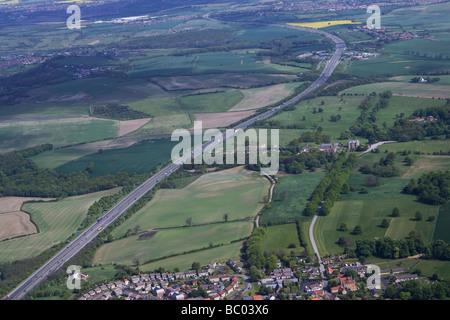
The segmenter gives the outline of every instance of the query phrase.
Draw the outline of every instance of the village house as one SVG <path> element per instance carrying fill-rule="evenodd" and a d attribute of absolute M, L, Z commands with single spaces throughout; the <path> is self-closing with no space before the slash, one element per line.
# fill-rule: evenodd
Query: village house
<path fill-rule="evenodd" d="M 162 297 L 164 295 L 165 291 L 164 289 L 159 287 L 154 287 L 152 291 L 153 295 L 155 295 L 157 297 Z"/>
<path fill-rule="evenodd" d="M 240 272 L 242 268 L 237 264 L 237 262 L 231 259 L 229 259 L 226 263 L 232 270 L 236 272 Z"/>
<path fill-rule="evenodd" d="M 197 276 L 197 272 L 193 270 L 190 270 L 185 273 L 186 278 L 191 278 L 189 277 L 195 278 Z"/>
<path fill-rule="evenodd" d="M 221 278 L 220 279 L 220 275 L 213 275 L 209 277 L 209 281 L 214 283 L 219 282 Z"/>
<path fill-rule="evenodd" d="M 278 285 L 278 282 L 275 280 L 271 278 L 267 278 L 265 279 L 261 279 L 259 283 L 262 286 L 268 287 L 269 288 L 276 289 Z"/>
<path fill-rule="evenodd" d="M 145 283 L 143 282 L 139 282 L 135 285 L 135 289 L 136 291 L 140 291 L 144 289 L 145 287 Z"/>
<path fill-rule="evenodd" d="M 418 279 L 418 275 L 416 274 L 401 274 L 403 275 L 399 275 L 393 276 L 393 280 L 396 284 L 397 283 L 410 280 L 414 280 Z"/>
<path fill-rule="evenodd" d="M 395 269 L 391 269 L 391 273 L 394 274 L 401 273 L 405 272 L 405 269 L 403 268 L 393 268 Z"/>
<path fill-rule="evenodd" d="M 318 145 L 319 150 L 326 152 L 329 152 L 334 153 L 338 151 L 340 147 L 339 143 L 329 143 L 327 144 L 323 144 L 319 146 Z"/>
<path fill-rule="evenodd" d="M 211 261 L 208 265 L 207 270 L 209 274 L 211 274 L 215 271 L 217 264 L 215 261 Z"/>
<path fill-rule="evenodd" d="M 108 300 L 110 299 L 112 295 L 111 292 L 107 291 L 108 292 L 103 293 L 100 299 L 103 300 Z"/>
<path fill-rule="evenodd" d="M 344 267 L 341 271 L 341 273 L 345 274 L 348 270 L 354 270 L 358 275 L 362 277 L 366 275 L 365 274 L 367 270 L 367 266 L 365 265 L 355 265 L 357 266 L 352 266 Z"/>
<path fill-rule="evenodd" d="M 120 297 L 122 294 L 122 289 L 118 288 L 115 288 L 115 290 L 114 288 L 112 292 L 115 296 Z"/>
<path fill-rule="evenodd" d="M 210 295 L 210 298 L 214 300 L 219 300 L 220 299 L 220 295 L 218 293 L 214 293 Z"/>
<path fill-rule="evenodd" d="M 112 290 L 116 288 L 116 284 L 114 283 L 108 283 L 107 286 L 109 290 Z"/>
<path fill-rule="evenodd" d="M 274 269 L 272 273 L 273 277 L 278 280 L 281 279 L 289 279 L 293 277 L 293 273 L 291 269 L 292 268 L 284 268 L 282 269 Z"/>
<path fill-rule="evenodd" d="M 134 284 L 136 284 L 141 281 L 141 277 L 138 275 L 133 276 L 131 278 L 131 282 Z"/>
<path fill-rule="evenodd" d="M 200 277 L 204 277 L 209 276 L 209 272 L 206 270 L 202 270 L 198 271 L 198 276 Z"/>
<path fill-rule="evenodd" d="M 351 277 L 341 277 L 340 279 L 340 283 L 343 288 L 347 290 L 354 291 L 358 290 L 357 289 L 355 280 Z"/>

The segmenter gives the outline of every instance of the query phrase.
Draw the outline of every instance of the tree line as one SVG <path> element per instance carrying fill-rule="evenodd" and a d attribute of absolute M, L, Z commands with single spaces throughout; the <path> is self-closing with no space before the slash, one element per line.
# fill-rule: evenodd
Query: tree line
<path fill-rule="evenodd" d="M 310 200 L 305 210 L 304 214 L 308 216 L 314 216 L 318 211 L 320 215 L 328 215 L 335 201 L 341 192 L 343 187 L 349 176 L 356 162 L 356 156 L 352 154 L 346 158 L 346 154 L 340 154 L 330 170 L 313 192 Z"/>
<path fill-rule="evenodd" d="M 128 106 L 115 104 L 109 104 L 105 105 L 90 106 L 90 116 L 100 117 L 109 119 L 126 121 L 124 120 L 130 120 L 146 118 L 150 117 L 150 115 L 143 112 L 137 111 L 130 108 Z"/>
<path fill-rule="evenodd" d="M 368 257 L 373 256 L 386 259 L 399 259 L 418 254 L 423 254 L 428 258 L 442 260 L 450 260 L 450 245 L 442 240 L 436 240 L 431 243 L 431 245 L 426 245 L 421 237 L 416 236 L 412 233 L 407 239 L 394 240 L 388 237 L 380 239 L 368 240 L 356 240 L 356 245 L 355 254 L 361 261 L 365 261 Z"/>
<path fill-rule="evenodd" d="M 87 171 L 67 174 L 59 174 L 53 170 L 40 168 L 31 160 L 28 157 L 44 151 L 53 149 L 51 145 L 41 145 L 23 151 L 13 152 L 0 155 L 0 196 L 54 197 L 55 198 L 79 195 L 110 189 L 121 186 L 130 185 L 143 178 L 139 175 L 126 173 L 120 173 L 90 179 Z"/>

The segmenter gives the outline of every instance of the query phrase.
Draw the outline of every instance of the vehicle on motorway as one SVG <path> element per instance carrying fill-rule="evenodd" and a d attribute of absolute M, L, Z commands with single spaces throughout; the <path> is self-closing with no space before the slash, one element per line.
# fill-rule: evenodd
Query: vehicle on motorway
<path fill-rule="evenodd" d="M 98 231 L 101 231 L 102 229 L 102 227 L 98 228 Z"/>

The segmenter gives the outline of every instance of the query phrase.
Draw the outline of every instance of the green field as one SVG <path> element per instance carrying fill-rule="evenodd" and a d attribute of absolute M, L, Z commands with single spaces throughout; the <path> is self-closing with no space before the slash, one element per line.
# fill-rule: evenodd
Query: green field
<path fill-rule="evenodd" d="M 342 97 L 328 96 L 324 96 L 300 102 L 293 111 L 284 111 L 269 120 L 280 121 L 280 126 L 299 125 L 305 126 L 305 129 L 297 130 L 298 134 L 295 138 L 299 138 L 302 132 L 311 131 L 315 131 L 313 124 L 323 127 L 322 135 L 330 135 L 333 140 L 337 140 L 342 132 L 346 130 L 353 125 L 360 114 L 359 104 L 364 99 L 363 97 L 347 96 Z M 336 116 L 341 114 L 341 119 L 335 123 L 330 121 L 331 116 Z M 323 112 L 318 112 L 319 107 L 323 109 Z"/>
<path fill-rule="evenodd" d="M 449 151 L 450 147 L 448 141 L 444 140 L 419 140 L 421 141 L 399 142 L 400 143 L 385 144 L 379 147 L 379 151 L 382 153 L 386 152 L 386 149 L 389 152 L 403 152 L 404 150 L 411 151 L 411 153 L 419 152 L 422 154 L 429 155 L 437 152 L 438 153 L 441 151 L 445 152 Z"/>
<path fill-rule="evenodd" d="M 171 76 L 186 75 L 223 73 L 234 72 L 239 73 L 250 72 L 273 73 L 279 73 L 276 69 L 264 64 L 261 57 L 253 53 L 246 54 L 239 54 L 231 52 L 214 52 L 210 53 L 201 53 L 184 56 L 163 56 L 144 59 L 132 64 L 132 70 L 128 73 L 130 77 L 137 78 L 163 76 Z M 299 68 L 296 70 L 300 71 L 303 69 Z"/>
<path fill-rule="evenodd" d="M 379 93 L 388 90 L 392 91 L 393 95 L 398 95 L 411 97 L 434 98 L 438 99 L 439 98 L 445 99 L 450 97 L 448 90 L 448 84 L 442 83 L 439 81 L 435 83 L 414 83 L 395 81 L 390 82 L 385 82 L 370 84 L 359 86 L 354 87 L 344 90 L 343 93 L 350 94 L 367 94 L 373 92 Z"/>
<path fill-rule="evenodd" d="M 118 121 L 108 120 L 87 119 L 75 118 L 77 119 L 65 121 L 61 119 L 57 121 L 52 120 L 34 121 L 18 121 L 0 125 L 0 149 L 4 152 L 27 148 L 46 143 L 51 143 L 55 147 L 59 147 L 113 138 L 117 137 L 119 128 Z"/>
<path fill-rule="evenodd" d="M 77 148 L 76 149 L 70 148 L 61 148 L 63 149 L 50 150 L 29 158 L 40 168 L 54 169 L 65 164 L 66 163 L 95 152 L 91 150 L 81 150 Z"/>
<path fill-rule="evenodd" d="M 448 261 L 432 260 L 421 260 L 415 267 L 415 269 L 419 269 L 422 273 L 422 275 L 427 277 L 431 277 L 435 274 L 437 274 L 439 279 L 448 280 L 446 281 L 450 280 L 450 262 Z"/>
<path fill-rule="evenodd" d="M 90 176 L 96 177 L 119 172 L 140 173 L 144 173 L 152 171 L 158 165 L 166 161 L 170 160 L 172 148 L 178 143 L 173 142 L 168 139 L 153 140 L 143 141 L 126 148 L 105 150 L 103 153 L 93 153 L 68 162 L 54 169 L 59 173 L 67 173 L 84 171 L 91 162 L 95 164 Z M 60 159 L 62 162 L 64 159 Z"/>
<path fill-rule="evenodd" d="M 377 199 L 337 201 L 334 205 L 330 214 L 325 217 L 319 217 L 316 223 L 315 228 L 314 237 L 321 255 L 342 253 L 344 249 L 337 244 L 339 237 L 349 237 L 354 241 L 360 239 L 370 239 L 388 237 L 399 240 L 407 237 L 410 231 L 414 230 L 421 231 L 424 235 L 426 242 L 430 243 L 432 239 L 435 222 L 425 221 L 431 215 L 437 216 L 438 208 L 416 202 L 414 196 L 405 196 L 401 198 L 391 198 L 381 201 Z M 350 234 L 356 225 L 361 225 L 364 233 L 358 236 Z M 394 207 L 398 207 L 400 211 L 400 217 L 393 218 L 389 216 Z M 414 216 L 416 211 L 420 211 L 425 218 L 421 221 L 416 221 Z M 386 229 L 379 226 L 385 217 L 390 223 L 390 226 Z M 339 231 L 340 223 L 346 223 L 349 231 Z"/>
<path fill-rule="evenodd" d="M 161 189 L 147 205 L 115 229 L 112 234 L 117 240 L 103 246 L 99 250 L 95 259 L 96 263 L 109 263 L 113 261 L 119 263 L 133 264 L 137 258 L 142 265 L 149 260 L 162 258 L 172 254 L 183 254 L 188 251 L 224 244 L 229 249 L 223 250 L 219 247 L 189 255 L 208 263 L 213 259 L 231 256 L 235 257 L 239 254 L 237 245 L 226 245 L 232 241 L 248 237 L 254 225 L 250 220 L 262 207 L 262 197 L 267 194 L 269 182 L 257 173 L 239 167 L 237 168 L 205 174 L 182 189 Z M 190 266 L 192 261 L 187 262 L 181 256 L 153 263 L 148 268 L 163 265 L 183 267 Z M 137 230 L 138 234 L 133 234 L 123 238 L 130 229 Z M 191 227 L 187 227 L 188 218 L 191 218 Z M 153 236 L 148 232 L 157 231 Z M 227 213 L 227 223 L 223 217 Z M 229 251 L 231 247 L 237 250 Z M 213 256 L 208 255 L 212 252 Z"/>
<path fill-rule="evenodd" d="M 450 60 L 435 60 L 431 58 L 413 56 L 409 55 L 387 52 L 380 56 L 366 60 L 354 61 L 353 60 L 348 71 L 351 74 L 362 77 L 388 75 L 398 75 L 419 74 L 429 72 L 435 72 L 441 70 L 447 70 L 450 66 Z"/>
<path fill-rule="evenodd" d="M 305 172 L 299 175 L 288 175 L 279 177 L 276 185 L 274 189 L 274 196 L 270 209 L 264 211 L 261 217 L 261 224 L 266 225 L 283 222 L 297 220 L 295 219 L 306 220 L 310 220 L 310 218 L 303 216 L 303 211 L 307 204 L 309 198 L 314 189 L 318 185 L 325 174 L 318 171 L 314 173 Z M 286 194 L 284 201 L 279 196 L 284 193 Z"/>
<path fill-rule="evenodd" d="M 145 264 L 139 266 L 139 269 L 144 272 L 151 272 L 160 267 L 162 267 L 166 270 L 173 270 L 177 268 L 182 271 L 190 270 L 193 262 L 198 260 L 202 265 L 206 265 L 213 261 L 224 263 L 229 259 L 232 259 L 236 261 L 240 261 L 240 250 L 242 246 L 242 242 L 232 242 L 234 243 L 224 245 L 210 249 L 198 251 L 199 252 L 189 253 L 180 255 L 154 262 Z"/>
<path fill-rule="evenodd" d="M 447 211 L 444 207 L 428 205 L 418 202 L 415 196 L 403 194 L 402 190 L 412 178 L 417 179 L 426 172 L 433 170 L 448 170 L 450 156 L 435 156 L 426 154 L 436 152 L 448 146 L 447 141 L 435 140 L 424 141 L 387 144 L 380 147 L 380 153 L 369 153 L 359 158 L 359 164 L 375 162 L 386 155 L 385 151 L 396 153 L 395 163 L 399 169 L 399 177 L 381 178 L 379 186 L 371 187 L 366 187 L 367 193 L 362 193 L 355 191 L 340 196 L 339 200 L 335 203 L 329 215 L 325 217 L 319 217 L 315 226 L 315 238 L 321 254 L 336 253 L 343 252 L 343 248 L 337 244 L 339 237 L 349 237 L 353 242 L 358 239 L 370 239 L 388 237 L 395 239 L 402 239 L 408 236 L 409 232 L 413 230 L 419 231 L 424 235 L 424 239 L 428 244 L 434 239 L 445 237 L 449 225 Z M 361 174 L 356 167 L 347 182 L 350 187 L 365 187 L 367 175 Z M 403 161 L 405 156 L 396 152 L 403 152 L 404 150 L 411 151 L 410 157 L 414 159 L 412 166 L 405 166 Z M 350 233 L 357 224 L 362 226 L 363 234 L 356 236 Z M 400 217 L 389 217 L 393 207 L 398 207 L 400 211 Z M 390 222 L 389 228 L 380 228 L 381 221 L 386 218 Z M 415 214 L 419 210 L 423 216 L 423 221 L 415 221 Z M 341 224 L 346 222 L 348 231 L 337 231 Z M 426 221 L 431 215 L 438 219 L 432 221 Z M 414 154 L 417 150 L 425 154 Z"/>
<path fill-rule="evenodd" d="M 279 250 L 283 250 L 286 254 L 290 254 L 291 250 L 298 256 L 304 250 L 301 246 L 298 237 L 296 224 L 284 224 L 282 225 L 277 225 L 266 227 L 265 232 L 264 238 L 262 243 L 263 251 Z"/>
<path fill-rule="evenodd" d="M 437 220 L 435 229 L 433 237 L 434 240 L 443 240 L 448 243 L 449 241 L 450 243 L 450 233 L 448 232 L 448 228 L 450 225 L 450 203 L 448 204 L 440 207 L 439 214 Z"/>
<path fill-rule="evenodd" d="M 185 226 L 187 218 L 192 218 L 192 225 L 224 222 L 224 214 L 228 214 L 228 221 L 252 217 L 261 209 L 263 196 L 267 194 L 269 182 L 258 173 L 248 171 L 242 168 L 236 168 L 203 175 L 183 189 L 162 189 L 157 192 L 153 200 L 131 218 L 113 231 L 115 237 L 122 237 L 127 230 L 139 226 L 140 230 L 149 230 L 155 228 L 161 228 Z"/>
<path fill-rule="evenodd" d="M 75 232 L 86 215 L 89 208 L 92 204 L 103 196 L 116 193 L 120 188 L 78 196 L 70 197 L 57 201 L 51 202 L 28 203 L 23 205 L 22 210 L 30 214 L 33 222 L 38 226 L 39 233 L 30 235 L 0 242 L 0 262 L 10 262 L 36 256 L 45 250 L 65 240 Z"/>
<path fill-rule="evenodd" d="M 188 251 L 198 249 L 207 248 L 211 245 L 227 244 L 231 241 L 243 238 L 248 236 L 252 229 L 252 224 L 247 222 L 232 222 L 228 223 L 224 223 L 191 227 L 192 228 L 181 228 L 161 230 L 151 237 L 143 240 L 139 240 L 139 235 L 132 236 L 103 245 L 97 252 L 93 263 L 111 263 L 113 262 L 130 265 L 135 264 L 135 260 L 138 259 L 140 263 L 174 254 L 182 254 Z"/>

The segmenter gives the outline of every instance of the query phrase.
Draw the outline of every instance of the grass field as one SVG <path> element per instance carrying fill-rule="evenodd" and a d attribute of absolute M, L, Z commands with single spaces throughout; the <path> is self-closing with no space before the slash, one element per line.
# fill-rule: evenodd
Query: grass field
<path fill-rule="evenodd" d="M 370 239 L 388 237 L 395 239 L 402 239 L 408 236 L 409 232 L 413 230 L 420 231 L 424 236 L 425 242 L 430 243 L 433 239 L 445 237 L 449 226 L 448 213 L 448 208 L 423 204 L 417 201 L 415 196 L 403 194 L 402 190 L 412 178 L 417 179 L 426 172 L 433 170 L 448 170 L 450 157 L 446 156 L 436 156 L 425 154 L 414 154 L 415 150 L 425 153 L 437 152 L 444 147 L 448 147 L 447 141 L 435 140 L 414 142 L 396 143 L 382 146 L 379 153 L 369 153 L 359 158 L 359 164 L 375 162 L 386 155 L 385 151 L 392 152 L 400 152 L 411 150 L 410 156 L 415 160 L 411 166 L 405 166 L 403 162 L 404 156 L 397 153 L 395 161 L 400 173 L 399 177 L 381 178 L 379 186 L 366 188 L 368 192 L 363 194 L 357 191 L 342 195 L 334 205 L 329 215 L 318 219 L 315 228 L 315 239 L 321 253 L 341 253 L 344 249 L 337 244 L 338 237 L 349 237 L 354 241 L 358 239 Z M 356 167 L 346 182 L 352 187 L 364 187 L 366 183 L 366 175 L 359 173 Z M 363 234 L 356 236 L 350 233 L 357 224 L 362 226 Z M 400 217 L 388 217 L 394 207 L 398 207 L 400 211 Z M 415 221 L 415 211 L 420 211 L 423 215 L 423 221 Z M 390 224 L 387 228 L 380 228 L 381 221 L 386 218 Z M 348 231 L 343 232 L 337 230 L 343 222 L 347 224 Z M 438 218 L 433 221 L 426 221 L 430 215 Z"/>
<path fill-rule="evenodd" d="M 229 111 L 237 111 L 258 109 L 272 104 L 282 100 L 293 93 L 296 87 L 300 86 L 303 82 L 293 82 L 295 83 L 281 84 L 267 87 L 257 88 L 253 89 L 241 90 L 244 96 L 242 100 L 231 108 Z"/>
<path fill-rule="evenodd" d="M 192 124 L 192 119 L 188 113 L 182 113 L 180 114 L 154 117 L 146 124 L 133 133 L 133 135 L 150 134 L 172 134 L 173 131 L 177 129 L 190 128 Z"/>
<path fill-rule="evenodd" d="M 241 74 L 235 73 L 229 73 L 225 74 L 212 74 L 190 75 L 181 75 L 149 78 L 154 82 L 157 83 L 160 87 L 170 91 L 207 89 L 222 88 L 238 88 L 245 89 L 262 86 L 268 86 L 272 84 L 283 83 L 295 81 L 296 77 L 295 75 L 275 73 L 270 74 L 258 73 L 245 73 Z"/>
<path fill-rule="evenodd" d="M 231 241 L 246 237 L 251 233 L 252 225 L 247 222 L 231 222 L 225 223 L 184 228 L 169 229 L 161 230 L 151 237 L 144 240 L 139 240 L 139 235 L 132 236 L 103 245 L 97 252 L 94 259 L 94 263 L 109 263 L 116 262 L 130 265 L 134 264 L 136 259 L 143 263 L 148 260 L 160 258 L 174 254 L 181 254 L 188 251 L 198 249 L 207 248 L 211 245 L 227 244 Z"/>
<path fill-rule="evenodd" d="M 4 152 L 27 148 L 46 143 L 50 143 L 57 147 L 65 146 L 117 137 L 119 128 L 119 121 L 109 120 L 103 120 L 88 118 L 73 118 L 64 119 L 33 121 L 0 122 L 0 149 Z"/>
<path fill-rule="evenodd" d="M 36 226 L 31 222 L 29 214 L 28 214 L 20 210 L 24 201 L 36 201 L 40 200 L 45 201 L 53 200 L 53 199 L 25 197 L 2 197 L 0 200 L 0 241 L 30 234 L 37 232 Z"/>
<path fill-rule="evenodd" d="M 446 101 L 445 100 L 429 99 L 423 98 L 403 97 L 393 96 L 390 100 L 389 105 L 386 109 L 382 109 L 377 113 L 376 118 L 376 124 L 382 125 L 385 121 L 388 127 L 393 125 L 396 119 L 397 114 L 400 116 L 403 112 L 405 117 L 409 117 L 415 110 L 428 107 L 439 107 L 445 105 Z"/>
<path fill-rule="evenodd" d="M 433 237 L 434 240 L 443 240 L 447 242 L 447 243 L 450 242 L 450 234 L 448 231 L 448 229 L 450 225 L 450 203 L 448 204 L 440 207 L 439 214 L 437 220 L 435 229 Z"/>
<path fill-rule="evenodd" d="M 357 76 L 363 77 L 370 76 L 393 75 L 398 75 L 419 74 L 429 72 L 433 72 L 441 70 L 448 70 L 450 67 L 450 60 L 436 60 L 429 58 L 413 56 L 402 54 L 386 52 L 386 53 L 375 58 L 358 61 L 352 61 L 348 72 Z"/>
<path fill-rule="evenodd" d="M 339 237 L 350 237 L 354 241 L 358 239 L 370 239 L 388 237 L 395 239 L 402 239 L 408 236 L 409 232 L 413 230 L 421 231 L 424 235 L 427 242 L 430 243 L 433 236 L 435 222 L 425 221 L 431 215 L 437 216 L 438 212 L 438 208 L 416 202 L 414 196 L 405 196 L 401 198 L 390 198 L 381 200 L 377 199 L 337 201 L 334 205 L 330 214 L 325 217 L 319 217 L 316 223 L 314 235 L 320 253 L 324 255 L 332 253 L 342 253 L 344 249 L 337 244 Z M 363 230 L 363 234 L 356 236 L 350 233 L 356 225 L 361 225 Z M 398 207 L 400 211 L 400 217 L 393 218 L 389 216 L 394 207 Z M 423 221 L 416 221 L 414 216 L 416 211 L 420 211 L 425 217 Z M 384 217 L 391 223 L 387 229 L 379 227 Z M 346 223 L 349 231 L 337 231 L 342 223 Z"/>
<path fill-rule="evenodd" d="M 331 136 L 334 140 L 338 139 L 341 133 L 354 123 L 360 114 L 358 107 L 364 97 L 346 96 L 342 97 L 330 96 L 324 96 L 300 102 L 293 111 L 284 111 L 269 120 L 279 121 L 281 126 L 298 125 L 304 125 L 305 129 L 296 131 L 300 134 L 293 138 L 299 138 L 302 132 L 311 131 L 315 131 L 312 125 L 316 124 L 323 128 L 322 134 Z M 331 116 L 336 116 L 340 113 L 341 119 L 335 123 L 330 121 Z M 319 107 L 323 109 L 323 112 L 318 112 Z"/>
<path fill-rule="evenodd" d="M 296 255 L 300 255 L 304 249 L 300 246 L 300 244 L 297 232 L 296 224 L 284 224 L 282 225 L 277 225 L 266 227 L 263 241 L 262 246 L 264 251 L 279 250 L 283 250 L 286 254 L 290 254 L 292 250 Z M 291 246 L 294 245 L 294 247 Z"/>
<path fill-rule="evenodd" d="M 206 265 L 212 261 L 221 262 L 223 265 L 228 259 L 232 259 L 236 261 L 240 261 L 240 250 L 242 246 L 242 242 L 234 242 L 236 243 L 227 244 L 217 247 L 192 253 L 188 253 L 154 262 L 141 265 L 138 268 L 144 272 L 151 272 L 160 267 L 162 267 L 166 270 L 173 270 L 177 268 L 181 271 L 185 271 L 190 270 L 193 262 L 198 260 L 202 265 Z"/>
<path fill-rule="evenodd" d="M 238 54 L 230 52 L 213 52 L 211 53 L 199 53 L 194 55 L 184 56 L 167 56 L 155 57 L 138 61 L 132 65 L 132 69 L 128 74 L 133 78 L 151 77 L 160 76 L 171 76 L 220 73 L 226 73 L 230 72 L 243 73 L 245 72 L 252 73 L 258 72 L 263 73 L 278 73 L 276 69 L 270 67 L 262 62 L 262 58 L 253 53 L 245 54 Z"/>
<path fill-rule="evenodd" d="M 355 87 L 344 90 L 343 93 L 358 94 L 366 94 L 372 92 L 382 92 L 388 90 L 392 91 L 393 95 L 407 96 L 409 97 L 434 98 L 438 99 L 439 98 L 445 99 L 450 97 L 448 84 L 441 83 L 440 81 L 435 83 L 419 83 L 399 82 L 384 82 L 371 84 L 360 86 Z"/>
<path fill-rule="evenodd" d="M 252 217 L 262 208 L 262 197 L 267 194 L 269 182 L 258 173 L 248 171 L 242 168 L 236 168 L 203 175 L 192 183 L 182 189 L 162 189 L 157 192 L 153 200 L 131 218 L 113 231 L 113 235 L 117 237 L 123 236 L 128 229 L 139 226 L 141 230 L 156 228 L 178 227 L 186 225 L 187 218 L 192 218 L 192 225 L 220 222 L 224 221 L 223 215 L 228 213 L 228 221 Z"/>
<path fill-rule="evenodd" d="M 303 211 L 307 204 L 309 198 L 312 192 L 319 183 L 325 174 L 318 171 L 314 173 L 305 172 L 299 175 L 288 175 L 279 177 L 276 185 L 274 189 L 274 195 L 270 210 L 265 210 L 261 217 L 261 224 L 264 225 L 288 221 L 292 221 L 297 219 L 304 220 L 310 220 L 310 218 L 303 216 Z M 280 195 L 285 192 L 286 196 L 284 200 L 280 199 Z"/>
<path fill-rule="evenodd" d="M 173 93 L 174 97 L 167 99 L 148 99 L 135 102 L 130 105 L 133 109 L 153 115 L 157 119 L 153 122 L 159 123 L 166 126 L 164 123 L 171 119 L 175 119 L 175 116 L 180 117 L 188 114 L 210 112 L 223 112 L 227 111 L 240 102 L 245 96 L 238 90 L 229 90 L 225 91 L 221 90 L 221 92 L 191 94 L 178 97 L 179 93 Z M 172 116 L 164 121 L 158 121 L 158 117 L 166 117 L 170 115 Z"/>
<path fill-rule="evenodd" d="M 435 274 L 437 274 L 440 280 L 441 279 L 446 280 L 450 280 L 450 262 L 448 261 L 432 260 L 421 260 L 415 267 L 415 269 L 419 269 L 422 273 L 422 275 L 427 277 L 431 277 Z"/>
<path fill-rule="evenodd" d="M 117 228 L 112 233 L 114 237 L 119 238 L 125 235 L 128 229 L 137 230 L 141 233 L 123 238 L 101 247 L 96 256 L 95 261 L 103 263 L 119 262 L 133 265 L 135 259 L 139 259 L 142 265 L 146 261 L 163 257 L 172 254 L 182 254 L 188 251 L 197 249 L 208 248 L 212 245 L 227 244 L 231 241 L 248 237 L 254 225 L 250 220 L 262 207 L 262 197 L 267 194 L 269 182 L 257 173 L 239 167 L 231 169 L 205 174 L 182 189 L 163 189 L 158 191 L 152 201 Z M 239 253 L 237 249 L 241 246 L 234 245 L 226 246 L 229 250 L 223 250 L 219 247 L 196 253 L 191 255 L 199 258 L 208 263 L 213 259 L 207 252 L 212 252 L 218 258 L 231 256 L 236 257 Z M 182 256 L 150 264 L 176 266 L 183 259 L 182 266 L 190 266 L 193 261 L 186 262 Z M 192 226 L 187 228 L 187 218 L 191 218 Z M 157 231 L 154 235 L 144 237 L 152 230 Z M 225 214 L 229 215 L 226 223 L 224 219 Z M 231 247 L 236 251 L 229 251 Z"/>
<path fill-rule="evenodd" d="M 21 209 L 30 214 L 33 222 L 39 228 L 38 233 L 26 236 L 3 241 L 0 242 L 0 262 L 9 262 L 35 256 L 66 239 L 75 232 L 87 213 L 88 208 L 96 201 L 103 196 L 113 194 L 117 192 L 119 188 L 109 190 L 80 196 L 70 197 L 54 202 L 27 203 Z"/>
<path fill-rule="evenodd" d="M 143 141 L 126 148 L 106 150 L 102 153 L 95 152 L 75 159 L 65 163 L 55 168 L 55 171 L 59 173 L 67 173 L 84 171 L 92 161 L 94 164 L 94 168 L 90 175 L 93 177 L 103 176 L 109 174 L 114 174 L 118 172 L 141 173 L 149 172 L 161 163 L 170 160 L 172 148 L 178 143 L 173 142 L 168 139 L 153 140 Z M 67 151 L 67 158 L 62 157 L 58 157 L 57 161 L 60 162 L 71 159 L 73 155 L 71 151 Z M 37 158 L 38 164 L 52 155 L 48 153 L 45 157 Z"/>

